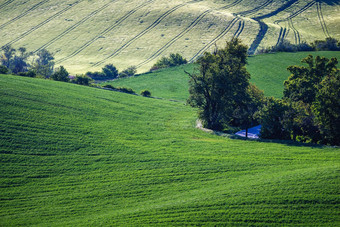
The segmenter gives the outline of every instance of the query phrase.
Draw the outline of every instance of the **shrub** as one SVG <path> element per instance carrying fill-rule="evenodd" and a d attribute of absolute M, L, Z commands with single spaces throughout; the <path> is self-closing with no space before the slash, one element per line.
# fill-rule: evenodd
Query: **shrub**
<path fill-rule="evenodd" d="M 109 64 L 105 65 L 102 69 L 102 72 L 105 77 L 108 78 L 113 79 L 117 77 L 118 75 L 118 71 L 116 67 L 111 64 Z"/>
<path fill-rule="evenodd" d="M 111 86 L 113 85 L 107 84 L 102 87 L 110 89 L 115 89 L 115 87 Z"/>
<path fill-rule="evenodd" d="M 81 85 L 89 86 L 90 84 L 93 80 L 89 77 L 85 75 L 78 75 L 70 82 Z"/>
<path fill-rule="evenodd" d="M 36 77 L 36 75 L 35 71 L 31 70 L 30 70 L 26 72 L 22 72 L 18 73 L 19 76 L 30 77 Z"/>
<path fill-rule="evenodd" d="M 116 88 L 118 91 L 131 94 L 134 94 L 135 92 L 133 89 L 124 87 L 120 87 Z"/>
<path fill-rule="evenodd" d="M 173 53 L 168 56 L 170 57 L 163 57 L 156 62 L 152 67 L 150 70 L 151 71 L 152 71 L 163 68 L 171 67 L 180 65 L 188 63 L 186 62 L 188 61 L 179 54 L 178 53 L 174 54 Z"/>
<path fill-rule="evenodd" d="M 7 74 L 9 70 L 8 69 L 6 66 L 0 65 L 0 74 Z"/>
<path fill-rule="evenodd" d="M 69 76 L 69 74 L 66 69 L 62 66 L 60 66 L 51 76 L 50 78 L 53 80 L 66 82 L 70 82 L 68 81 L 70 80 L 68 76 Z"/>
<path fill-rule="evenodd" d="M 119 74 L 119 78 L 130 77 L 135 75 L 137 71 L 135 66 L 132 66 L 124 70 Z"/>
<path fill-rule="evenodd" d="M 142 90 L 140 94 L 145 97 L 150 97 L 151 96 L 151 92 L 147 90 Z"/>

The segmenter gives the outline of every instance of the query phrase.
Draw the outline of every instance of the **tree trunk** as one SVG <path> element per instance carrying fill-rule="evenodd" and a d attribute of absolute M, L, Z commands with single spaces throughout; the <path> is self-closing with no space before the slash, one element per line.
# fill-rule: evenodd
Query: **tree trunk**
<path fill-rule="evenodd" d="M 248 127 L 246 127 L 246 138 L 248 138 Z"/>

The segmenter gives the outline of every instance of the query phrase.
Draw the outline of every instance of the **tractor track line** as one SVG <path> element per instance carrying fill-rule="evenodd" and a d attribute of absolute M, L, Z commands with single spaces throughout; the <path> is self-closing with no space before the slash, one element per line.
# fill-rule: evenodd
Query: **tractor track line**
<path fill-rule="evenodd" d="M 144 65 L 148 63 L 157 57 L 167 49 L 174 43 L 183 36 L 194 28 L 206 15 L 212 11 L 212 9 L 209 9 L 200 14 L 191 24 L 180 33 L 173 38 L 169 41 L 163 46 L 154 53 L 147 59 L 137 65 L 136 67 L 139 68 Z M 227 9 L 233 7 L 241 2 L 243 0 L 236 0 L 236 1 L 228 5 L 219 8 L 219 10 L 223 9 Z"/>
<path fill-rule="evenodd" d="M 313 6 L 313 5 L 317 2 L 313 1 L 306 4 L 306 5 L 297 11 L 291 14 L 291 15 L 284 19 L 274 21 L 275 24 L 277 24 L 281 22 L 288 21 L 288 20 L 293 18 L 297 16 L 305 11 L 309 8 Z"/>
<path fill-rule="evenodd" d="M 192 63 L 195 59 L 203 54 L 209 47 L 215 43 L 230 31 L 230 29 L 234 26 L 236 22 L 240 20 L 241 19 L 236 17 L 231 21 L 229 23 L 223 31 L 217 36 L 206 45 L 197 52 L 189 61 L 189 63 Z"/>
<path fill-rule="evenodd" d="M 15 0 L 9 0 L 0 5 L 0 9 L 4 8 L 5 7 L 14 1 Z"/>
<path fill-rule="evenodd" d="M 222 33 L 221 33 L 211 41 L 198 52 L 189 60 L 189 62 L 193 62 L 196 58 L 202 55 L 204 51 L 206 51 L 212 44 L 220 39 L 226 34 L 227 34 L 232 27 L 233 27 L 236 22 L 240 20 L 240 18 L 236 18 L 236 16 L 231 22 L 224 30 Z M 251 10 L 244 11 L 239 13 L 235 13 L 234 15 L 240 15 L 244 16 L 248 14 L 256 12 L 265 7 L 269 5 L 269 4 L 273 2 L 273 0 L 268 0 L 263 4 Z M 260 44 L 258 42 L 257 44 L 257 39 L 261 38 L 261 40 L 262 40 L 268 28 L 262 29 L 262 24 L 258 21 L 260 25 L 260 31 L 257 36 L 252 45 L 253 48 L 258 48 L 256 47 Z M 263 31 L 265 32 L 263 35 L 262 32 Z M 229 26 L 232 25 L 231 27 Z M 261 35 L 260 33 L 261 31 Z"/>
<path fill-rule="evenodd" d="M 267 0 L 266 2 L 261 5 L 254 8 L 250 10 L 248 10 L 241 12 L 237 13 L 238 15 L 243 16 L 251 14 L 257 12 L 261 9 L 265 8 L 267 6 L 274 1 L 272 0 Z"/>
<path fill-rule="evenodd" d="M 295 27 L 291 18 L 289 21 L 290 22 L 289 26 L 291 27 L 294 32 L 295 38 L 295 44 L 299 44 L 301 43 L 301 39 L 300 35 L 298 31 Z"/>
<path fill-rule="evenodd" d="M 133 43 L 133 42 L 141 37 L 150 31 L 155 27 L 166 17 L 178 9 L 188 4 L 189 3 L 183 3 L 181 4 L 176 6 L 172 8 L 164 13 L 159 17 L 150 25 L 145 29 L 137 35 L 124 44 L 113 52 L 113 53 L 101 60 L 92 65 L 95 66 L 96 66 L 100 65 L 110 58 L 111 58 L 117 55 L 123 50 L 125 49 Z"/>
<path fill-rule="evenodd" d="M 326 37 L 326 38 L 330 37 L 326 24 L 324 20 L 323 13 L 322 15 L 321 3 L 319 2 L 317 2 L 317 11 L 319 20 L 323 31 Z"/>
<path fill-rule="evenodd" d="M 98 13 L 107 8 L 113 1 L 111 1 L 98 9 L 92 12 L 76 23 L 71 26 L 55 37 L 37 49 L 32 53 L 35 53 L 42 49 L 46 48 L 55 42 L 60 39 L 64 36 L 72 31 L 76 28 L 78 27 L 89 19 L 94 16 Z"/>
<path fill-rule="evenodd" d="M 295 3 L 299 1 L 300 0 L 291 0 L 289 1 L 277 9 L 272 12 L 271 11 L 270 13 L 257 17 L 251 19 L 257 20 L 261 20 L 267 18 L 269 18 L 276 15 L 281 12 L 288 9 L 289 8 Z"/>
<path fill-rule="evenodd" d="M 136 11 L 145 6 L 153 2 L 154 2 L 154 0 L 150 0 L 146 2 L 145 2 L 142 4 L 131 10 L 123 16 L 116 21 L 116 23 L 108 27 L 98 34 L 93 38 L 84 44 L 79 48 L 69 55 L 63 58 L 56 61 L 56 64 L 60 64 L 62 62 L 71 58 L 75 56 L 88 47 L 98 39 L 102 36 L 111 31 L 118 26 L 130 16 L 136 12 Z"/>
<path fill-rule="evenodd" d="M 79 3 L 80 2 L 74 2 L 62 10 L 58 12 L 44 21 L 33 27 L 27 31 L 20 35 L 16 38 L 4 45 L 5 46 L 11 45 L 16 42 L 20 40 L 34 31 L 38 29 L 44 25 L 51 21 L 55 18 L 59 16 L 73 7 Z"/>
<path fill-rule="evenodd" d="M 1 25 L 0 26 L 0 30 L 7 26 L 8 25 L 25 16 L 32 11 L 45 3 L 49 1 L 50 0 L 45 0 L 43 1 L 42 1 L 38 3 L 23 13 L 8 21 Z"/>
<path fill-rule="evenodd" d="M 238 38 L 243 31 L 244 30 L 244 26 L 245 24 L 243 20 L 241 20 L 240 22 L 239 20 L 239 25 L 237 30 L 234 34 L 234 37 L 237 38 Z"/>

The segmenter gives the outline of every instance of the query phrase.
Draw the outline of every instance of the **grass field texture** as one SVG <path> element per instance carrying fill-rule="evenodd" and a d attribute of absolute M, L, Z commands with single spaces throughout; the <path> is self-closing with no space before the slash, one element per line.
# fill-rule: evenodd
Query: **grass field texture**
<path fill-rule="evenodd" d="M 41 226 L 89 226 L 108 225 L 125 226 L 148 225 L 206 225 L 214 226 L 218 225 L 313 226 L 339 226 L 339 173 L 340 167 L 339 148 L 296 144 L 235 140 L 208 134 L 195 128 L 196 110 L 181 103 L 142 97 L 66 83 L 5 75 L 0 75 L 0 217 L 0 226 L 36 225 Z"/>
<path fill-rule="evenodd" d="M 288 79 L 290 74 L 287 70 L 287 67 L 291 65 L 302 65 L 301 60 L 310 54 L 314 56 L 323 56 L 329 58 L 335 57 L 340 61 L 340 52 L 329 52 L 322 51 L 318 52 L 308 52 L 286 53 L 265 54 L 249 57 L 247 68 L 251 76 L 251 82 L 257 85 L 262 90 L 263 90 L 266 96 L 273 96 L 280 99 L 283 95 L 283 82 Z M 190 64 L 182 66 L 161 70 L 154 72 L 140 75 L 136 77 L 124 78 L 112 81 L 108 81 L 101 84 L 110 84 L 114 86 L 129 87 L 134 89 L 138 94 L 142 89 L 147 89 L 151 92 L 153 96 L 168 99 L 184 101 L 188 98 L 188 84 L 189 76 L 183 71 L 193 72 L 194 68 L 194 64 Z"/>
<path fill-rule="evenodd" d="M 45 48 L 54 53 L 57 65 L 63 65 L 72 73 L 84 73 L 88 71 L 100 70 L 105 64 L 111 63 L 115 65 L 121 70 L 133 65 L 137 66 L 139 72 L 146 72 L 158 58 L 177 51 L 192 62 L 205 51 L 212 50 L 215 43 L 220 44 L 234 36 L 241 38 L 245 43 L 249 45 L 252 53 L 258 48 L 275 45 L 285 38 L 295 44 L 305 41 L 310 42 L 328 37 L 340 38 L 340 8 L 339 1 L 331 0 L 285 0 L 218 0 L 214 1 L 206 0 L 200 1 L 190 0 L 133 0 L 129 1 L 121 0 L 61 0 L 57 1 L 45 0 L 0 0 L 0 46 L 11 45 L 17 48 L 22 46 L 35 52 Z"/>

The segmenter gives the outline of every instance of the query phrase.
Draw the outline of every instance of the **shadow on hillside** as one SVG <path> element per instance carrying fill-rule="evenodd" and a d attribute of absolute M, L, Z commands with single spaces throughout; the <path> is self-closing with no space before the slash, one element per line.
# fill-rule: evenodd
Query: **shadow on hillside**
<path fill-rule="evenodd" d="M 254 141 L 268 143 L 276 143 L 285 145 L 289 146 L 300 147 L 309 147 L 323 149 L 321 148 L 329 147 L 329 146 L 317 144 L 311 143 L 306 143 L 298 142 L 290 140 L 286 140 L 268 139 L 249 139 L 240 136 L 234 135 L 229 135 L 228 138 L 233 139 L 250 141 Z"/>
<path fill-rule="evenodd" d="M 340 0 L 316 0 L 316 2 L 325 3 L 329 5 L 339 5 L 340 4 Z"/>

